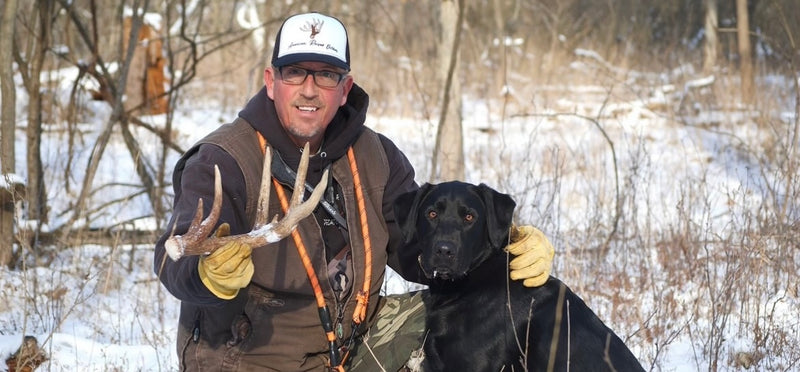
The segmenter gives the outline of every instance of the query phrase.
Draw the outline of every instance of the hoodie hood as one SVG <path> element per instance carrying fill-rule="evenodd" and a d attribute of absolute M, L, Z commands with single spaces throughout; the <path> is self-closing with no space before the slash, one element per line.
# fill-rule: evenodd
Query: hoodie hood
<path fill-rule="evenodd" d="M 367 93 L 357 84 L 353 84 L 345 105 L 340 108 L 327 128 L 322 145 L 318 154 L 310 159 L 307 180 L 310 184 L 315 185 L 321 177 L 322 171 L 330 164 L 345 155 L 349 147 L 358 139 L 364 128 L 369 100 Z M 239 117 L 247 121 L 256 130 L 261 133 L 273 149 L 279 152 L 284 162 L 295 171 L 299 163 L 301 152 L 291 140 L 279 121 L 273 100 L 268 97 L 264 86 L 246 105 L 239 113 Z"/>

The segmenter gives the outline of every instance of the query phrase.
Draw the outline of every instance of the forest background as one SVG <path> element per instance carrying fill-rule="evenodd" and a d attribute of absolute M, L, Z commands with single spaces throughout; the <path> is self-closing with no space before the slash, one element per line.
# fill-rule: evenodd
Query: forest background
<path fill-rule="evenodd" d="M 11 354 L 27 334 L 37 335 L 51 370 L 72 369 L 81 362 L 75 345 L 70 365 L 61 356 L 57 336 L 74 333 L 105 346 L 101 365 L 123 368 L 130 359 L 115 359 L 109 345 L 146 345 L 156 357 L 133 365 L 145 370 L 174 369 L 173 344 L 176 301 L 160 288 L 152 271 L 152 245 L 170 217 L 173 162 L 200 136 L 232 118 L 245 101 L 260 89 L 277 28 L 288 15 L 313 9 L 339 17 L 348 27 L 355 80 L 370 93 L 370 125 L 390 134 L 411 157 L 421 182 L 455 178 L 488 183 L 514 196 L 518 203 L 517 221 L 538 225 L 553 241 L 558 251 L 554 273 L 571 285 L 624 338 L 649 370 L 739 370 L 797 370 L 800 357 L 800 289 L 798 141 L 800 124 L 800 2 L 794 0 L 676 0 L 654 1 L 617 0 L 349 1 L 290 1 L 4 0 L 0 30 L 1 126 L 0 137 L 0 259 L 3 287 L 0 297 L 0 353 Z M 109 321 L 85 316 L 107 302 L 132 303 L 138 313 L 126 332 L 108 331 Z M 123 306 L 110 318 L 130 320 Z"/>

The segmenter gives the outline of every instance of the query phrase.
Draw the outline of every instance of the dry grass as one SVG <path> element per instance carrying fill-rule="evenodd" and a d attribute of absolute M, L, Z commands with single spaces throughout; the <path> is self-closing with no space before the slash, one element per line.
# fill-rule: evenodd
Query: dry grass
<path fill-rule="evenodd" d="M 800 322 L 782 314 L 799 305 L 800 253 L 797 249 L 799 180 L 795 171 L 798 160 L 796 133 L 800 128 L 800 121 L 780 113 L 793 110 L 791 96 L 800 94 L 794 87 L 771 86 L 756 107 L 739 107 L 736 90 L 720 91 L 717 87 L 735 85 L 735 77 L 720 75 L 712 87 L 639 114 L 634 113 L 641 98 L 613 94 L 626 88 L 612 86 L 602 77 L 592 80 L 608 88 L 601 104 L 612 110 L 576 115 L 575 108 L 592 107 L 591 98 L 577 98 L 570 89 L 533 94 L 560 95 L 568 100 L 586 103 L 566 112 L 564 107 L 552 107 L 557 114 L 537 115 L 551 107 L 537 108 L 529 120 L 542 131 L 563 131 L 572 136 L 596 137 L 579 148 L 567 141 L 542 143 L 532 140 L 527 175 L 518 176 L 519 168 L 510 165 L 492 173 L 507 176 L 500 182 L 520 200 L 519 219 L 539 225 L 557 243 L 556 275 L 575 289 L 600 316 L 620 334 L 648 369 L 661 370 L 675 362 L 663 359 L 671 349 L 690 347 L 684 353 L 697 369 L 714 371 L 749 369 L 779 371 L 796 369 L 800 358 Z M 676 173 L 672 162 L 693 153 L 664 154 L 662 143 L 673 141 L 706 149 L 705 154 L 686 162 L 691 168 Z M 630 115 L 637 115 L 650 126 L 660 121 L 667 129 L 646 128 L 638 133 L 622 126 L 631 125 Z M 473 167 L 492 168 L 497 160 L 486 154 L 473 158 Z M 549 120 L 561 114 L 578 119 L 559 123 L 560 129 L 551 127 Z M 670 126 L 678 134 L 689 127 L 695 138 L 672 138 Z M 682 113 L 687 98 L 700 110 Z M 644 84 L 626 90 L 644 90 Z M 570 213 L 576 207 L 582 213 Z"/>
<path fill-rule="evenodd" d="M 713 84 L 690 89 L 688 82 L 705 77 L 692 68 L 697 62 L 674 66 L 675 60 L 693 61 L 692 56 L 674 54 L 661 66 L 659 55 L 627 55 L 610 63 L 576 50 L 547 53 L 525 45 L 508 50 L 505 84 L 497 79 L 497 49 L 480 49 L 477 42 L 463 56 L 461 79 L 468 110 L 476 102 L 485 102 L 488 109 L 479 115 L 483 131 L 465 133 L 466 138 L 483 138 L 467 154 L 469 181 L 489 182 L 517 199 L 519 221 L 536 225 L 546 232 L 558 249 L 554 273 L 567 283 L 624 339 L 648 369 L 663 370 L 676 361 L 664 359 L 677 348 L 699 370 L 793 370 L 800 367 L 800 323 L 783 315 L 800 305 L 800 254 L 799 165 L 800 94 L 793 69 L 762 72 L 758 79 L 760 95 L 754 107 L 741 107 L 735 66 L 719 66 Z M 21 247 L 27 252 L 70 251 L 47 270 L 23 266 L 23 279 L 0 291 L 0 312 L 16 311 L 24 315 L 0 320 L 2 332 L 54 332 L 70 315 L 95 309 L 104 319 L 93 323 L 89 314 L 81 314 L 102 340 L 136 339 L 170 355 L 175 302 L 152 278 L 149 246 L 137 248 L 119 241 L 104 247 L 72 248 L 55 242 L 52 247 Z M 356 80 L 370 92 L 372 118 L 404 117 L 434 126 L 439 95 L 431 57 L 435 37 L 406 38 L 401 31 L 409 25 L 393 23 L 358 22 L 352 29 Z M 265 53 L 243 44 L 215 55 L 199 67 L 197 82 L 183 91 L 177 110 L 190 110 L 196 102 L 207 102 L 233 114 L 259 88 Z M 141 297 L 132 309 L 116 309 L 95 294 Z M 525 147 L 514 144 L 519 138 L 502 137 L 503 129 L 522 119 L 526 124 Z M 704 152 L 663 153 L 665 142 L 680 148 L 704 148 Z M 727 172 L 738 184 L 718 184 L 720 172 Z M 382 15 L 400 13 L 402 9 L 373 8 Z M 120 317 L 119 311 L 141 311 L 141 317 Z M 423 181 L 429 164 L 419 163 L 416 168 Z M 434 140 L 425 138 L 419 148 L 430 148 Z M 152 318 L 163 320 L 158 325 L 140 323 Z M 686 166 L 682 172 L 675 172 L 675 162 Z M 420 16 L 414 20 L 428 25 L 428 18 Z M 644 127 L 631 130 L 637 118 Z M 233 117 L 206 119 L 223 122 Z M 92 112 L 78 115 L 90 119 Z"/>

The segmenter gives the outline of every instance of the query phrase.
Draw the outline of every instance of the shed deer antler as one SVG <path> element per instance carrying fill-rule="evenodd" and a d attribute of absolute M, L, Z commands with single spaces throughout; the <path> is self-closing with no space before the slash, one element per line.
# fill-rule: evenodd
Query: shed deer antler
<path fill-rule="evenodd" d="M 257 207 L 255 224 L 252 231 L 243 234 L 219 237 L 213 235 L 209 236 L 216 225 L 220 214 L 222 198 L 221 176 L 218 168 L 215 164 L 215 190 L 213 203 L 209 215 L 203 220 L 203 200 L 199 199 L 196 213 L 186 233 L 182 235 L 172 235 L 164 244 L 167 253 L 174 261 L 184 256 L 209 254 L 231 241 L 238 241 L 256 247 L 279 241 L 291 234 L 299 221 L 311 214 L 321 198 L 327 185 L 328 171 L 327 169 L 307 201 L 302 202 L 305 188 L 305 182 L 309 160 L 309 145 L 306 144 L 299 164 L 290 206 L 283 219 L 279 220 L 276 214 L 271 223 L 267 223 L 271 182 L 271 148 L 267 148 L 265 153 L 260 192 Z"/>

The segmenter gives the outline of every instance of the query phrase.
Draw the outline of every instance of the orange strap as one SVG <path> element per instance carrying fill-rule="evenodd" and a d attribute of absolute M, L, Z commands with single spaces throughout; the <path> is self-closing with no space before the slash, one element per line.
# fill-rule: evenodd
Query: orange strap
<path fill-rule="evenodd" d="M 371 270 L 372 262 L 372 250 L 365 205 L 361 182 L 352 145 L 347 154 L 354 181 L 355 190 L 365 251 L 365 267 L 364 282 L 361 290 L 356 294 L 357 304 L 353 316 L 354 325 L 359 325 L 365 320 L 369 297 L 372 274 Z M 327 310 L 327 305 L 318 279 L 299 232 L 295 229 L 291 234 L 313 289 L 318 308 Z M 284 212 L 288 210 L 289 206 L 288 199 L 280 183 L 273 176 L 272 181 Z M 329 320 L 322 319 L 327 339 L 333 349 L 336 338 Z M 257 131 L 261 152 L 266 152 L 266 139 Z M 344 368 L 342 366 L 349 355 L 349 349 L 345 356 L 333 369 L 343 372 Z"/>
<path fill-rule="evenodd" d="M 321 287 L 312 265 L 311 261 L 301 237 L 297 229 L 292 231 L 292 236 L 303 264 L 307 273 L 313 289 L 318 307 L 322 308 L 326 306 L 326 302 L 322 293 Z M 287 197 L 283 188 L 277 180 L 273 177 L 272 181 L 284 212 L 288 211 L 289 205 Z M 335 335 L 331 332 L 326 332 L 328 335 L 328 340 L 331 341 L 335 340 Z"/>
<path fill-rule="evenodd" d="M 370 284 L 372 276 L 371 270 L 372 262 L 372 250 L 368 224 L 364 199 L 359 172 L 357 167 L 353 149 L 351 145 L 347 153 L 350 164 L 351 171 L 353 175 L 357 203 L 362 230 L 362 235 L 365 251 L 365 270 L 363 287 L 361 291 L 357 293 L 357 305 L 353 315 L 353 322 L 359 324 L 365 320 L 370 290 Z"/>

